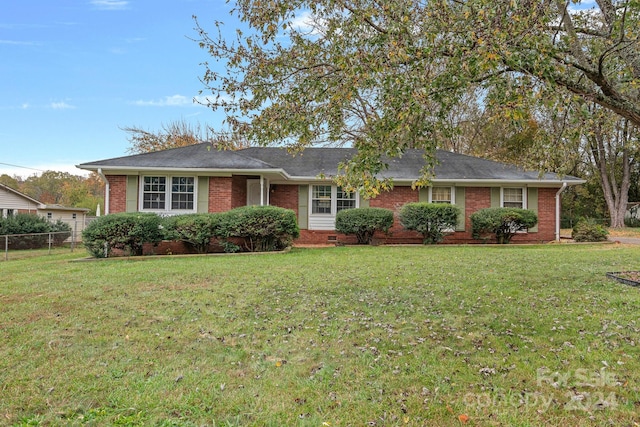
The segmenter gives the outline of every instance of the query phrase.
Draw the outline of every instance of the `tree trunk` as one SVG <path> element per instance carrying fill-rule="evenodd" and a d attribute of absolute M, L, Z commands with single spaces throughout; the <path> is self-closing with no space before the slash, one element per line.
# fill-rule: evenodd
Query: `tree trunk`
<path fill-rule="evenodd" d="M 630 188 L 630 157 L 627 143 L 628 133 L 627 122 L 622 127 L 622 129 L 618 129 L 615 136 L 610 136 L 617 141 L 609 141 L 605 144 L 605 138 L 601 128 L 597 126 L 591 140 L 591 153 L 598 172 L 601 185 L 609 213 L 610 217 L 610 227 L 615 228 L 625 228 L 624 217 L 627 209 L 629 188 Z M 622 173 L 619 184 L 615 174 L 616 163 L 621 160 Z M 622 147 L 620 156 L 618 148 Z"/>

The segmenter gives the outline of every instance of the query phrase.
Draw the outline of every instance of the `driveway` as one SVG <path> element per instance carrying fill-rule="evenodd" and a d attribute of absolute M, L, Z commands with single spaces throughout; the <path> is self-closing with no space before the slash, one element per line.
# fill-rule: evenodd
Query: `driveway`
<path fill-rule="evenodd" d="M 609 240 L 615 242 L 617 241 L 624 244 L 629 244 L 640 245 L 640 238 L 630 237 L 609 237 Z"/>

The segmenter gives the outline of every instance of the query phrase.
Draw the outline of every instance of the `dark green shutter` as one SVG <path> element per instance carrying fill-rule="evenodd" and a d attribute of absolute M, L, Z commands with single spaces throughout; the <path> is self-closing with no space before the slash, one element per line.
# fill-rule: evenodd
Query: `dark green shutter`
<path fill-rule="evenodd" d="M 139 188 L 138 183 L 138 176 L 132 175 L 128 175 L 126 183 L 126 212 L 134 212 L 138 211 L 138 192 Z"/>
<path fill-rule="evenodd" d="M 527 188 L 527 209 L 534 211 L 538 216 L 538 188 Z M 538 224 L 527 231 L 531 232 L 538 232 Z"/>
<path fill-rule="evenodd" d="M 309 185 L 300 185 L 298 193 L 298 224 L 300 229 L 308 229 L 309 203 Z"/>
<path fill-rule="evenodd" d="M 456 231 L 465 231 L 465 208 L 466 202 L 465 198 L 466 194 L 466 190 L 465 187 L 454 187 L 455 195 L 455 205 L 459 207 L 460 211 L 458 215 L 458 221 L 456 227 Z"/>
<path fill-rule="evenodd" d="M 196 177 L 197 181 L 198 194 L 197 197 L 197 213 L 208 213 L 209 205 L 208 201 L 209 193 L 209 177 Z"/>

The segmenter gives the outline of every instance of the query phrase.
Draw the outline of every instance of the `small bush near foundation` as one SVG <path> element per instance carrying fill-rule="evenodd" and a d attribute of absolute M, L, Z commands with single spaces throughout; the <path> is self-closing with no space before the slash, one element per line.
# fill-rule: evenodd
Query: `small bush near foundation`
<path fill-rule="evenodd" d="M 246 250 L 254 252 L 281 250 L 291 245 L 294 238 L 299 237 L 299 228 L 297 224 L 295 212 L 291 210 L 273 206 L 245 206 L 223 213 L 215 236 L 221 241 L 222 247 L 236 250 L 237 246 L 228 239 L 242 239 Z"/>
<path fill-rule="evenodd" d="M 479 210 L 472 214 L 470 218 L 472 223 L 472 234 L 474 239 L 481 239 L 487 235 L 493 235 L 499 244 L 507 244 L 517 232 L 522 231 L 537 225 L 537 215 L 533 211 L 524 209 L 514 208 L 487 208 Z"/>
<path fill-rule="evenodd" d="M 212 239 L 216 234 L 222 219 L 222 215 L 213 213 L 204 213 L 200 214 L 189 214 L 167 217 L 163 219 L 164 233 L 165 240 L 175 240 L 184 242 L 189 247 L 201 254 L 207 253 Z"/>
<path fill-rule="evenodd" d="M 606 241 L 608 238 L 608 230 L 603 226 L 599 224 L 592 219 L 581 219 L 574 227 L 572 233 L 572 239 L 577 242 L 591 242 Z"/>
<path fill-rule="evenodd" d="M 157 244 L 162 240 L 163 236 L 161 225 L 162 220 L 158 215 L 150 213 L 119 213 L 103 216 L 95 219 L 83 230 L 83 244 L 92 255 L 99 258 L 108 257 L 113 249 L 119 249 L 131 255 L 142 255 L 143 247 L 145 243 Z"/>
<path fill-rule="evenodd" d="M 355 235 L 359 244 L 370 244 L 375 231 L 388 232 L 393 223 L 393 211 L 381 208 L 356 208 L 354 209 L 347 209 L 339 211 L 336 216 L 336 231 L 348 235 Z"/>
<path fill-rule="evenodd" d="M 433 244 L 441 242 L 446 234 L 453 232 L 457 223 L 457 219 L 460 211 L 457 206 L 443 203 L 408 203 L 402 207 L 399 214 L 399 218 L 401 223 L 405 229 L 415 231 L 422 234 L 424 244 Z"/>

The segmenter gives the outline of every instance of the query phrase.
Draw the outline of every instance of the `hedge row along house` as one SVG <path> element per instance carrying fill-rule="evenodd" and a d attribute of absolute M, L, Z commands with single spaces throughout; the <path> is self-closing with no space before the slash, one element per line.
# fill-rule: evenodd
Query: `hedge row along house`
<path fill-rule="evenodd" d="M 339 162 L 351 157 L 354 152 L 352 148 L 308 148 L 295 156 L 278 147 L 252 147 L 234 151 L 218 151 L 205 143 L 190 146 L 78 164 L 81 169 L 97 172 L 105 180 L 105 213 L 134 212 L 153 212 L 163 215 L 212 212 L 221 212 L 245 205 L 274 205 L 295 211 L 301 232 L 296 244 L 322 244 L 340 242 L 351 243 L 352 239 L 335 232 L 335 216 L 339 210 L 362 207 L 378 207 L 390 209 L 397 213 L 404 204 L 418 201 L 455 204 L 461 208 L 456 230 L 445 238 L 446 243 L 478 242 L 472 239 L 470 215 L 479 209 L 499 206 L 525 208 L 536 212 L 539 220 L 537 226 L 513 238 L 517 242 L 547 242 L 559 238 L 560 194 L 568 186 L 585 182 L 575 177 L 526 171 L 511 165 L 444 151 L 437 151 L 435 173 L 429 187 L 413 189 L 411 184 L 419 177 L 424 161 L 421 150 L 408 150 L 402 157 L 387 159 L 389 167 L 383 175 L 393 179 L 393 189 L 368 200 L 358 194 L 344 191 L 333 183 L 331 177 L 337 175 Z M 405 231 L 397 219 L 387 236 L 379 236 L 384 243 L 419 243 L 423 240 L 417 233 Z"/>

